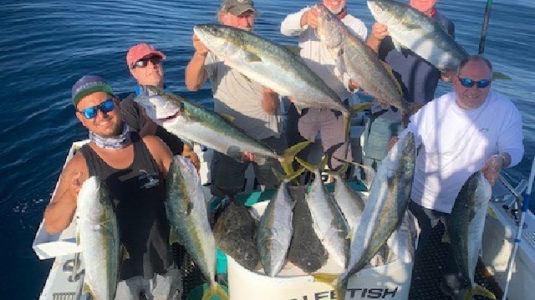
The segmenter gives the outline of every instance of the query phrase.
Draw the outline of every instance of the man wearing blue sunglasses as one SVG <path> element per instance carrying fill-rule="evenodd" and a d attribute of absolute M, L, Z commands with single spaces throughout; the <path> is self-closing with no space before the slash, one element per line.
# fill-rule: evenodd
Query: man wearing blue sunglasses
<path fill-rule="evenodd" d="M 173 264 L 172 252 L 169 246 L 169 227 L 165 213 L 164 203 L 165 197 L 165 178 L 172 160 L 172 155 L 168 147 L 157 137 L 150 135 L 142 137 L 123 122 L 117 99 L 113 94 L 111 87 L 101 77 L 88 75 L 83 77 L 75 83 L 72 89 L 72 99 L 76 114 L 82 125 L 88 129 L 90 142 L 80 148 L 65 167 L 61 175 L 58 188 L 44 214 L 44 222 L 47 232 L 51 234 L 59 233 L 71 223 L 77 204 L 77 197 L 83 182 L 91 176 L 98 176 L 108 188 L 117 218 L 121 242 L 129 256 L 120 262 L 119 280 L 115 299 L 138 299 L 141 291 L 149 299 L 169 299 L 180 294 L 181 286 L 180 274 L 177 267 Z"/>
<path fill-rule="evenodd" d="M 524 152 L 521 115 L 513 103 L 507 98 L 491 89 L 492 64 L 482 56 L 470 56 L 460 62 L 456 75 L 452 80 L 454 91 L 435 99 L 424 106 L 410 118 L 410 124 L 399 136 L 403 136 L 408 132 L 414 132 L 417 144 L 422 146 L 417 156 L 409 209 L 417 217 L 421 230 L 419 242 L 415 257 L 414 270 L 420 263 L 427 244 L 432 227 L 439 219 L 448 218 L 460 190 L 470 175 L 480 169 L 492 186 L 502 169 L 513 166 L 520 162 Z M 463 296 L 464 281 L 459 275 L 457 265 L 449 248 L 441 290 L 455 299 Z"/>

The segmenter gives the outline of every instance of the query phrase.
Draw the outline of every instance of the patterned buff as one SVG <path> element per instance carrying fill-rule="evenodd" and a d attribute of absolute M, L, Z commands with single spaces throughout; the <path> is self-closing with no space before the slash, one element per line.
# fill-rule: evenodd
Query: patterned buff
<path fill-rule="evenodd" d="M 127 124 L 123 122 L 123 129 L 120 135 L 111 137 L 102 137 L 90 131 L 89 134 L 89 139 L 101 148 L 108 149 L 120 149 L 125 147 L 131 141 L 129 131 L 130 133 L 131 129 Z"/>

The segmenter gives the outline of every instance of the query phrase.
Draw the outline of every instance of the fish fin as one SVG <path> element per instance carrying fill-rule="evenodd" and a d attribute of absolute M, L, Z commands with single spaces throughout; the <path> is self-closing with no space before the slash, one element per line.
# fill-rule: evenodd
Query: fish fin
<path fill-rule="evenodd" d="M 345 280 L 339 280 L 339 276 L 336 274 L 331 274 L 319 273 L 321 274 L 317 274 L 313 275 L 314 279 L 314 281 L 321 282 L 329 285 L 333 288 L 335 295 L 334 299 L 344 300 L 345 298 L 345 293 L 347 281 Z"/>
<path fill-rule="evenodd" d="M 246 62 L 251 63 L 257 62 L 261 62 L 262 61 L 261 57 L 258 56 L 252 53 L 248 53 L 247 57 L 246 58 Z"/>
<path fill-rule="evenodd" d="M 492 76 L 492 80 L 510 80 L 512 79 L 509 75 L 499 72 L 493 72 Z"/>
<path fill-rule="evenodd" d="M 441 241 L 443 243 L 451 243 L 451 239 L 447 229 L 447 226 L 442 236 Z"/>
<path fill-rule="evenodd" d="M 84 282 L 83 285 L 82 290 L 82 294 L 90 294 L 94 298 L 93 293 L 91 289 L 88 284 Z"/>
<path fill-rule="evenodd" d="M 498 219 L 497 215 L 493 208 L 490 206 L 488 206 L 487 213 L 487 215 L 495 219 Z"/>
<path fill-rule="evenodd" d="M 235 119 L 235 117 L 231 115 L 227 114 L 219 114 L 222 118 L 231 123 L 233 123 Z"/>
<path fill-rule="evenodd" d="M 337 159 L 338 160 L 343 162 L 342 166 L 337 170 L 335 171 L 328 170 L 326 171 L 329 175 L 333 176 L 337 175 L 341 176 L 346 173 L 349 167 L 349 163 L 348 161 L 344 161 L 333 156 L 333 158 Z"/>
<path fill-rule="evenodd" d="M 391 78 L 397 89 L 401 96 L 402 94 L 403 96 L 403 91 L 401 86 L 398 80 L 395 76 L 393 72 L 393 70 L 390 65 L 383 61 L 381 61 L 381 63 L 386 70 L 388 74 Z"/>
<path fill-rule="evenodd" d="M 171 228 L 169 238 L 169 244 L 172 245 L 173 243 L 177 243 L 181 245 L 183 245 L 183 243 L 182 239 L 179 234 L 178 234 L 174 228 Z"/>
<path fill-rule="evenodd" d="M 298 157 L 295 158 L 299 164 L 308 170 L 312 172 L 314 172 L 315 171 L 317 167 L 305 161 Z"/>
<path fill-rule="evenodd" d="M 202 300 L 209 300 L 213 298 L 211 297 L 218 296 L 216 297 L 222 300 L 228 300 L 230 299 L 227 293 L 218 283 L 214 281 L 205 289 L 202 296 Z"/>
<path fill-rule="evenodd" d="M 400 43 L 393 39 L 392 40 L 393 44 L 395 48 L 398 52 L 401 52 L 402 51 L 402 47 Z"/>
<path fill-rule="evenodd" d="M 345 138 L 344 142 L 348 141 L 349 139 L 350 125 L 351 117 L 352 117 L 351 113 L 346 111 L 347 112 L 342 112 L 344 128 L 344 134 Z"/>
<path fill-rule="evenodd" d="M 363 102 L 365 103 L 361 103 L 354 105 L 350 108 L 351 114 L 352 115 L 356 114 L 357 113 L 362 111 L 371 109 L 372 105 L 372 103 L 370 102 Z"/>
<path fill-rule="evenodd" d="M 189 201 L 187 207 L 187 211 L 186 215 L 188 215 L 189 216 L 193 210 L 194 206 L 194 203 L 191 201 Z"/>
<path fill-rule="evenodd" d="M 282 47 L 286 49 L 295 56 L 298 57 L 300 57 L 300 53 L 301 49 L 298 45 L 282 45 Z"/>
<path fill-rule="evenodd" d="M 286 174 L 293 174 L 294 172 L 292 165 L 293 161 L 297 154 L 311 144 L 311 142 L 309 141 L 305 141 L 297 144 L 285 150 L 280 159 L 280 162 L 281 166 Z"/>
<path fill-rule="evenodd" d="M 325 166 L 327 162 L 328 158 L 326 155 L 325 155 L 319 165 L 316 166 L 309 163 L 305 161 L 298 157 L 295 158 L 300 165 L 306 169 L 312 172 L 314 172 L 317 170 L 322 170 Z"/>
<path fill-rule="evenodd" d="M 300 175 L 306 170 L 304 169 L 306 168 L 302 167 L 297 170 L 290 173 L 291 174 L 286 174 L 286 176 L 282 174 L 277 170 L 274 168 L 272 168 L 272 171 L 275 176 L 281 181 L 288 180 L 288 181 L 292 181 Z"/>
<path fill-rule="evenodd" d="M 351 164 L 357 167 L 360 167 L 366 170 L 371 174 L 372 174 L 372 178 L 376 176 L 375 175 L 376 172 L 372 167 L 361 164 L 361 163 L 350 161 L 333 156 L 333 158 L 339 161 L 347 164 Z"/>
<path fill-rule="evenodd" d="M 467 290 L 467 292 L 465 295 L 465 299 L 472 299 L 472 296 L 477 295 L 481 296 L 494 300 L 496 300 L 496 296 L 490 291 L 482 286 L 475 284 L 475 286 L 471 289 L 473 290 Z"/>
<path fill-rule="evenodd" d="M 121 253 L 121 257 L 123 261 L 129 259 L 130 257 L 130 255 L 128 251 L 124 245 L 122 245 L 120 246 L 121 250 L 120 248 Z"/>

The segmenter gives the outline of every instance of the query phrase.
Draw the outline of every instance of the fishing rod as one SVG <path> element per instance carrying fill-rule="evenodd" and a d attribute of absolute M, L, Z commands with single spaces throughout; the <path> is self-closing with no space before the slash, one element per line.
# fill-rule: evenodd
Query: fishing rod
<path fill-rule="evenodd" d="M 490 17 L 490 13 L 492 6 L 492 0 L 487 0 L 482 28 L 479 44 L 479 49 L 478 54 L 483 54 L 485 46 L 486 39 Z"/>
<path fill-rule="evenodd" d="M 523 198 L 523 202 L 521 211 L 520 221 L 518 225 L 516 236 L 514 240 L 514 246 L 513 251 L 510 258 L 508 262 L 507 271 L 506 283 L 503 294 L 502 300 L 506 300 L 506 298 L 512 274 L 513 265 L 518 249 L 520 243 L 522 238 L 522 232 L 524 224 L 526 214 L 529 208 L 530 201 L 532 188 L 535 177 L 535 157 L 534 157 L 526 191 Z"/>

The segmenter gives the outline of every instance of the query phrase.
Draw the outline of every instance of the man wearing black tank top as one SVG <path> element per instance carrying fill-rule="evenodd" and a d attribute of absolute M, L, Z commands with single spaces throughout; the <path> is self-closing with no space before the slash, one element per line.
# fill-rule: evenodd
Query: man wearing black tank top
<path fill-rule="evenodd" d="M 61 175 L 58 189 L 51 202 L 46 209 L 44 216 L 46 231 L 52 234 L 60 232 L 70 224 L 76 210 L 78 193 L 83 182 L 91 176 L 98 176 L 108 188 L 114 207 L 117 218 L 121 242 L 129 256 L 121 262 L 119 280 L 115 299 L 139 299 L 140 294 L 149 299 L 179 299 L 181 291 L 180 273 L 173 263 L 172 255 L 169 245 L 169 227 L 165 214 L 164 202 L 165 198 L 165 178 L 172 160 L 172 155 L 168 147 L 157 137 L 150 135 L 140 136 L 122 121 L 118 98 L 114 96 L 110 86 L 101 77 L 88 75 L 83 77 L 74 84 L 72 91 L 72 97 L 78 119 L 89 131 L 90 142 L 82 147 L 66 165 Z"/>

